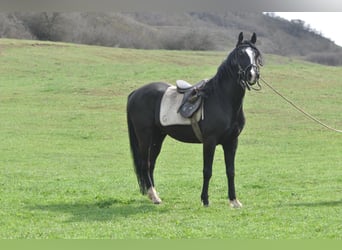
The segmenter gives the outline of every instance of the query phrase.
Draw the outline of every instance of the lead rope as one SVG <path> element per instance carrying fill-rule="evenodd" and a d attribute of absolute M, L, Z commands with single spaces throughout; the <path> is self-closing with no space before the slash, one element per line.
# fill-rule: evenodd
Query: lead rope
<path fill-rule="evenodd" d="M 342 133 L 342 130 L 339 130 L 329 126 L 326 124 L 322 122 L 296 105 L 293 102 L 283 95 L 278 91 L 274 88 L 262 78 L 260 76 L 260 80 L 275 93 L 285 100 L 287 102 L 296 109 L 307 117 L 324 127 L 330 130 L 340 133 Z"/>

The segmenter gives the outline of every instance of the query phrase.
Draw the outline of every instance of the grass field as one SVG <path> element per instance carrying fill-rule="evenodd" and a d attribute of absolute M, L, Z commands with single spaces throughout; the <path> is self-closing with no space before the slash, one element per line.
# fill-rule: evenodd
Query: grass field
<path fill-rule="evenodd" d="M 164 203 L 158 206 L 153 205 L 144 197 L 140 195 L 129 150 L 125 111 L 127 95 L 135 88 L 152 81 L 166 81 L 172 83 L 179 78 L 193 82 L 213 76 L 227 53 L 221 52 L 151 51 L 96 47 L 32 41 L 1 40 L 0 48 L 0 238 L 4 239 L 105 238 L 119 239 L 194 238 L 257 239 L 342 239 L 342 135 L 328 131 L 304 117 L 265 87 L 261 92 L 247 92 L 245 99 L 245 112 L 247 123 L 240 139 L 236 162 L 236 184 L 237 194 L 244 207 L 237 210 L 229 208 L 226 195 L 226 179 L 222 150 L 218 147 L 215 156 L 213 174 L 209 191 L 211 206 L 207 208 L 201 207 L 200 198 L 202 179 L 202 156 L 201 145 L 184 144 L 167 138 L 157 163 L 155 174 L 157 189 Z M 271 55 L 264 55 L 266 63 L 261 75 L 275 87 L 303 108 L 323 121 L 337 128 L 342 129 L 342 67 L 328 67 Z"/>

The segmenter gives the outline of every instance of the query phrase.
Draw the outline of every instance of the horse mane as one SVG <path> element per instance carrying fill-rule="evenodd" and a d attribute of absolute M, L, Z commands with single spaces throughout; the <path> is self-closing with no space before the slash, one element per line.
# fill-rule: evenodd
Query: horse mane
<path fill-rule="evenodd" d="M 217 69 L 217 71 L 215 75 L 209 80 L 208 81 L 204 89 L 203 90 L 206 96 L 208 96 L 216 89 L 216 85 L 224 79 L 228 79 L 233 77 L 232 69 L 233 65 L 237 65 L 236 54 L 236 47 L 220 65 Z"/>

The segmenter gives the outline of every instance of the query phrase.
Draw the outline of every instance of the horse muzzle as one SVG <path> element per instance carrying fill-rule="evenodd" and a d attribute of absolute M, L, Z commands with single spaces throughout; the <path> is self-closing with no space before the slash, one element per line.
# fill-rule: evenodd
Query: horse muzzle
<path fill-rule="evenodd" d="M 253 85 L 257 83 L 259 79 L 260 75 L 258 67 L 253 65 L 251 65 L 247 68 L 246 73 L 247 73 L 246 75 L 246 79 L 245 79 L 248 83 L 249 85 Z"/>

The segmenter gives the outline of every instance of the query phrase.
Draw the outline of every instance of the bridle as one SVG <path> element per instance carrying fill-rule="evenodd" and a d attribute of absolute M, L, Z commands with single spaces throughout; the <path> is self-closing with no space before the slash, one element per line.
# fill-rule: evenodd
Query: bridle
<path fill-rule="evenodd" d="M 239 69 L 238 74 L 238 81 L 241 86 L 241 87 L 246 88 L 250 91 L 251 89 L 256 91 L 260 91 L 261 90 L 261 86 L 259 82 L 259 79 L 257 79 L 255 83 L 254 83 L 252 83 L 247 80 L 248 76 L 248 73 L 253 66 L 258 73 L 259 71 L 258 66 L 251 64 L 244 69 L 239 65 L 238 64 Z M 255 84 L 259 87 L 256 88 L 254 86 Z"/>
<path fill-rule="evenodd" d="M 244 68 L 242 67 L 238 61 L 238 57 L 236 54 L 236 59 L 238 67 L 238 81 L 242 88 L 246 88 L 250 91 L 251 89 L 256 91 L 260 91 L 261 90 L 261 86 L 259 82 L 259 76 L 255 83 L 252 83 L 248 81 L 248 71 L 249 73 L 251 69 L 254 69 L 258 74 L 260 66 L 263 66 L 262 61 L 261 55 L 257 48 L 251 44 L 247 43 L 249 44 L 244 44 L 237 47 L 238 50 L 244 47 L 246 47 L 244 48 L 250 47 L 255 51 L 257 52 L 257 56 L 256 64 L 254 64 L 250 63 L 249 65 Z M 257 87 L 253 87 L 256 83 Z"/>

